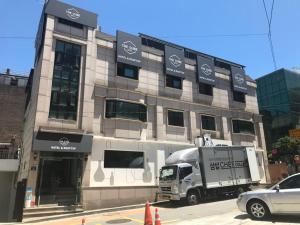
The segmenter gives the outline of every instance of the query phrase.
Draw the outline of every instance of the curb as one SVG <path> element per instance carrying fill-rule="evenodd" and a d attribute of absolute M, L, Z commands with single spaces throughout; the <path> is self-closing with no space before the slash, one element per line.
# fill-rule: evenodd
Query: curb
<path fill-rule="evenodd" d="M 83 212 L 73 213 L 69 213 L 64 215 L 60 215 L 42 218 L 40 218 L 29 220 L 25 222 L 19 223 L 14 223 L 17 224 L 27 224 L 44 222 L 53 220 L 70 218 L 84 216 L 88 215 L 92 215 L 101 213 L 105 213 L 119 211 L 127 210 L 131 209 L 140 208 L 145 206 L 145 204 L 138 204 L 136 205 L 130 205 L 118 207 L 108 208 L 92 210 L 85 211 Z M 165 201 L 160 201 L 149 203 L 151 205 L 156 205 L 161 203 L 168 202 L 168 200 L 163 200 Z"/>

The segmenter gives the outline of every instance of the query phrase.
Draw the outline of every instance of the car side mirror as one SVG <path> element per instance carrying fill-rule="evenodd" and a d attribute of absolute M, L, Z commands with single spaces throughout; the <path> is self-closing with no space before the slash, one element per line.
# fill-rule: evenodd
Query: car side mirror
<path fill-rule="evenodd" d="M 275 189 L 278 193 L 280 189 L 280 186 L 278 185 L 277 186 L 276 184 Z"/>

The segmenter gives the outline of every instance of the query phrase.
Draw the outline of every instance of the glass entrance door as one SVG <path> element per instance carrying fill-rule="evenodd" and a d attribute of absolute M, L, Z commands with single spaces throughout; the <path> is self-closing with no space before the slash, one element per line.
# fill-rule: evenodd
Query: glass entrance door
<path fill-rule="evenodd" d="M 74 157 L 65 158 L 54 156 L 56 157 L 41 157 L 40 164 L 39 176 L 38 187 L 38 204 L 50 204 L 69 205 L 78 204 L 80 201 L 79 197 L 80 195 L 81 178 L 82 170 L 82 158 L 72 158 Z"/>

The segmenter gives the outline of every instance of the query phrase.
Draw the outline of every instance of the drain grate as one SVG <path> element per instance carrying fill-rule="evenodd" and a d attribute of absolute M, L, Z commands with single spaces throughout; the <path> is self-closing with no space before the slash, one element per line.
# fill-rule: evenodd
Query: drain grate
<path fill-rule="evenodd" d="M 118 224 L 131 222 L 131 220 L 129 219 L 116 219 L 112 220 L 106 221 L 106 223 L 111 224 Z"/>

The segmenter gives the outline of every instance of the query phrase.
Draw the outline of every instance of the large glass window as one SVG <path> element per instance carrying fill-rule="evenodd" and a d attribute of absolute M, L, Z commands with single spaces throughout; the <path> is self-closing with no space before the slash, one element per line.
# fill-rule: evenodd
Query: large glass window
<path fill-rule="evenodd" d="M 202 115 L 201 118 L 202 129 L 208 130 L 212 130 L 214 131 L 216 130 L 215 123 L 215 117 Z"/>
<path fill-rule="evenodd" d="M 249 121 L 239 120 L 232 120 L 233 129 L 233 133 L 237 133 L 250 134 L 255 134 L 254 127 L 253 123 Z"/>
<path fill-rule="evenodd" d="M 238 102 L 245 103 L 245 93 L 240 92 L 236 91 L 233 91 L 233 100 Z"/>
<path fill-rule="evenodd" d="M 147 108 L 145 105 L 141 104 L 132 103 L 118 100 L 106 100 L 106 115 L 105 113 L 106 118 L 122 118 L 126 119 L 139 120 L 143 122 L 147 122 Z"/>
<path fill-rule="evenodd" d="M 166 75 L 166 86 L 169 87 L 178 89 L 182 89 L 182 79 L 179 77 L 168 75 Z"/>
<path fill-rule="evenodd" d="M 199 93 L 202 94 L 206 95 L 213 96 L 213 86 L 211 85 L 199 82 Z"/>
<path fill-rule="evenodd" d="M 138 76 L 139 68 L 135 66 L 129 65 L 122 63 L 118 63 L 117 66 L 117 75 L 120 76 L 132 79 L 138 80 Z"/>
<path fill-rule="evenodd" d="M 77 118 L 78 87 L 79 83 L 80 68 L 81 54 L 81 46 L 79 45 L 57 40 L 56 42 L 55 55 L 55 59 L 53 75 L 51 97 L 49 116 L 50 118 L 54 118 L 72 120 L 76 120 Z"/>
<path fill-rule="evenodd" d="M 144 168 L 144 152 L 128 151 L 106 150 L 105 150 L 104 153 L 104 168 Z"/>
<path fill-rule="evenodd" d="M 168 125 L 175 126 L 184 127 L 184 117 L 183 112 L 179 111 L 176 111 L 168 110 Z"/>

